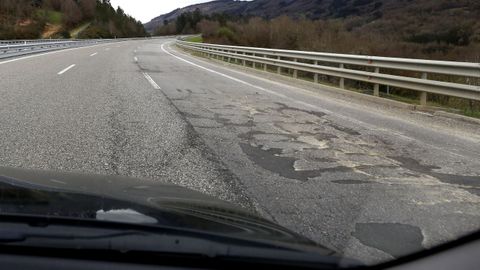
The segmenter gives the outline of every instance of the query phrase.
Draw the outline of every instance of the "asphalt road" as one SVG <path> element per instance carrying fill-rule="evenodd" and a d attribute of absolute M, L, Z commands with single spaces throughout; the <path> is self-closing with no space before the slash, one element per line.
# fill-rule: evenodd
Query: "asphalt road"
<path fill-rule="evenodd" d="M 267 79 L 264 75 L 253 75 L 223 64 L 193 57 L 173 47 L 169 39 L 133 41 L 60 51 L 0 62 L 0 162 L 2 166 L 133 176 L 182 185 L 250 209 L 324 245 L 369 263 L 390 259 L 421 248 L 430 247 L 480 228 L 480 126 L 429 115 L 389 108 L 302 86 L 297 88 L 293 82 Z"/>

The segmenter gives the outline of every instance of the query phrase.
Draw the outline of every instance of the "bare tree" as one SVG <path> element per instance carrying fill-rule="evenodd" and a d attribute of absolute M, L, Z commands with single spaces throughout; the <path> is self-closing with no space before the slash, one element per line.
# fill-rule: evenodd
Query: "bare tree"
<path fill-rule="evenodd" d="M 80 9 L 82 10 L 84 18 L 93 18 L 95 14 L 97 2 L 96 0 L 80 0 L 79 3 Z"/>
<path fill-rule="evenodd" d="M 74 25 L 80 23 L 83 18 L 82 12 L 77 4 L 74 0 L 63 0 L 62 4 L 61 9 L 64 14 L 64 22 L 68 25 Z"/>

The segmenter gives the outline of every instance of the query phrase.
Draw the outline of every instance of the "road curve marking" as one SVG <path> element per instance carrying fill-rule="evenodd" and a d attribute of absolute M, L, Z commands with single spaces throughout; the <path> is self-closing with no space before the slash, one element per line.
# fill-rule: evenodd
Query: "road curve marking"
<path fill-rule="evenodd" d="M 274 95 L 283 98 L 301 105 L 307 106 L 313 109 L 318 110 L 341 119 L 355 123 L 363 126 L 366 128 L 383 132 L 387 132 L 394 135 L 402 138 L 408 141 L 416 141 L 416 138 L 410 137 L 400 132 L 393 130 L 387 130 L 366 122 L 348 117 L 324 108 L 320 108 L 315 105 L 300 101 L 282 94 L 277 93 L 259 86 L 254 85 L 244 81 L 228 75 L 215 71 L 192 62 L 177 56 L 167 51 L 163 46 L 167 43 L 163 43 L 161 46 L 162 51 L 171 56 L 177 59 L 199 68 L 218 75 L 232 80 L 257 89 Z M 246 74 L 239 71 L 230 70 L 230 71 L 254 78 L 270 82 L 278 85 L 282 85 L 291 89 L 295 89 L 300 91 L 310 96 L 314 97 L 315 94 L 303 89 L 296 87 L 289 86 L 269 80 L 263 79 L 256 76 Z M 461 157 L 461 155 L 426 142 L 422 142 L 423 144 L 446 153 L 457 156 Z"/>
<path fill-rule="evenodd" d="M 95 53 L 91 54 L 90 57 L 92 57 L 98 54 L 96 51 Z"/>
<path fill-rule="evenodd" d="M 77 65 L 73 64 L 68 67 L 57 73 L 58 75 L 62 75 L 63 74 Z"/>
<path fill-rule="evenodd" d="M 167 51 L 164 47 L 165 43 L 164 42 L 161 46 L 162 51 L 175 58 L 182 61 L 199 68 L 212 73 L 223 77 L 234 81 L 248 86 L 279 97 L 289 99 L 287 96 L 275 92 L 267 89 L 247 82 L 242 80 L 225 74 L 202 66 L 182 58 L 175 55 Z"/>
<path fill-rule="evenodd" d="M 142 72 L 143 75 L 147 80 L 153 87 L 153 88 L 157 90 L 161 90 L 161 87 L 152 79 L 148 73 L 144 72 Z"/>

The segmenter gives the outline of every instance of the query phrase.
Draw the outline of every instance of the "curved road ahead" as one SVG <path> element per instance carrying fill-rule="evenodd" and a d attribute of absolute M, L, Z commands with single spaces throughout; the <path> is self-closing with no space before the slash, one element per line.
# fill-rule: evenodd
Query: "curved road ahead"
<path fill-rule="evenodd" d="M 422 113 L 415 113 L 359 101 L 330 92 L 294 86 L 291 81 L 267 79 L 265 74 L 253 74 L 219 63 L 193 57 L 175 48 L 169 38 L 106 44 L 0 61 L 0 165 L 4 166 L 132 176 L 174 183 L 201 191 L 250 209 L 314 240 L 349 256 L 372 262 L 400 256 L 406 252 L 431 246 L 480 228 L 480 126 Z"/>

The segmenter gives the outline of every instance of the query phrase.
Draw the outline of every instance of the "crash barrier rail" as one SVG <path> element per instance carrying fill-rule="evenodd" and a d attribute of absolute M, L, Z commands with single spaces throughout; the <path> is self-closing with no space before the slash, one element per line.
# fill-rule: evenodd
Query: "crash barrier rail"
<path fill-rule="evenodd" d="M 0 40 L 0 58 L 4 58 L 28 54 L 45 51 L 62 49 L 66 48 L 86 46 L 91 45 L 108 42 L 118 41 L 122 41 L 122 39 L 96 39 L 74 40 L 49 39 L 45 40 Z"/>
<path fill-rule="evenodd" d="M 443 95 L 480 101 L 480 63 L 424 60 L 416 59 L 382 57 L 298 51 L 212 44 L 189 42 L 179 39 L 175 42 L 179 47 L 199 53 L 205 56 L 256 68 L 260 65 L 264 71 L 273 71 L 279 74 L 285 74 L 285 69 L 294 79 L 299 79 L 298 70 L 312 74 L 315 83 L 319 83 L 319 76 L 329 76 L 338 78 L 340 88 L 345 89 L 345 79 L 373 84 L 373 95 L 380 96 L 380 85 L 420 91 L 420 105 L 427 105 L 427 93 Z M 451 81 L 440 80 L 438 75 L 456 78 Z"/>

